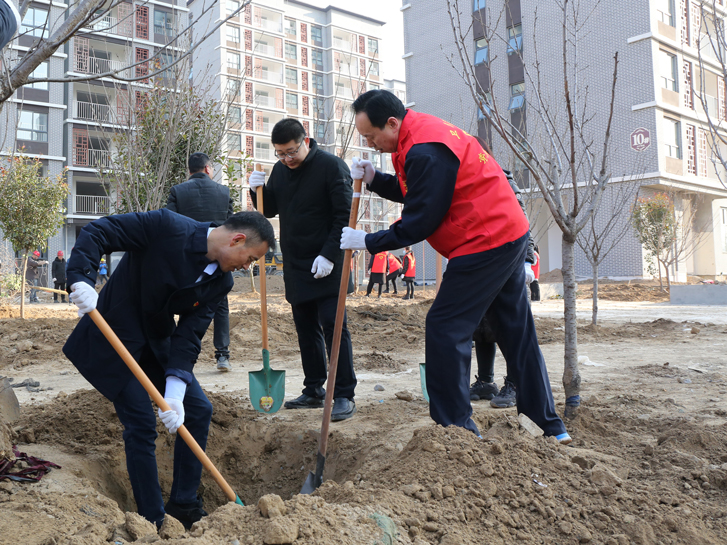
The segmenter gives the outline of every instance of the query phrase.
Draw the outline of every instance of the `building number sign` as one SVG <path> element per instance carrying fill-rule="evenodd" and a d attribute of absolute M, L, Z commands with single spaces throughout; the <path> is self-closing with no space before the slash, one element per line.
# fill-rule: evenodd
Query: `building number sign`
<path fill-rule="evenodd" d="M 650 133 L 647 129 L 643 128 L 638 128 L 632 132 L 630 136 L 632 150 L 633 149 L 638 152 L 641 152 L 645 150 L 649 147 L 651 142 Z"/>

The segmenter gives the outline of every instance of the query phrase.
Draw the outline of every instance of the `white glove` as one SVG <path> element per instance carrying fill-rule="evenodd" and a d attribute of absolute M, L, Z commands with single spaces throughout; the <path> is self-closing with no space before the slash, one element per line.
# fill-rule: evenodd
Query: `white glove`
<path fill-rule="evenodd" d="M 264 171 L 254 171 L 250 174 L 249 181 L 248 179 L 250 188 L 254 190 L 258 187 L 261 187 L 265 185 L 265 175 Z"/>
<path fill-rule="evenodd" d="M 350 172 L 353 179 L 363 179 L 363 183 L 370 184 L 375 175 L 375 170 L 371 161 L 361 159 L 357 157 L 353 157 Z"/>
<path fill-rule="evenodd" d="M 524 267 L 526 278 L 526 283 L 528 284 L 532 283 L 535 279 L 535 275 L 533 271 L 532 270 L 532 266 L 529 262 L 525 262 Z"/>
<path fill-rule="evenodd" d="M 183 399 L 186 392 L 186 383 L 177 377 L 169 375 L 166 379 L 165 399 L 171 410 L 167 411 L 163 411 L 159 407 L 158 413 L 161 420 L 170 433 L 174 434 L 184 422 L 185 413 L 183 403 Z"/>
<path fill-rule="evenodd" d="M 365 239 L 367 234 L 365 231 L 357 230 L 345 226 L 342 231 L 340 248 L 345 250 L 349 249 L 354 250 L 367 250 Z"/>
<path fill-rule="evenodd" d="M 69 295 L 69 299 L 78 306 L 78 316 L 80 317 L 96 309 L 98 297 L 98 294 L 92 286 L 84 282 L 76 282 L 71 287 L 72 291 Z"/>
<path fill-rule="evenodd" d="M 52 279 L 54 283 L 56 282 L 56 278 L 54 278 Z"/>
<path fill-rule="evenodd" d="M 320 255 L 314 260 L 311 271 L 316 279 L 322 278 L 328 276 L 332 271 L 335 264 L 323 256 Z"/>

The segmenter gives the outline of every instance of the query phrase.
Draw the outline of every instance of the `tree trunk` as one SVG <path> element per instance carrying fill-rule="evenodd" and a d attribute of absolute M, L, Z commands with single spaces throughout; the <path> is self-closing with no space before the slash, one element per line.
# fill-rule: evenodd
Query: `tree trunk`
<path fill-rule="evenodd" d="M 20 311 L 20 315 L 21 319 L 25 319 L 24 310 L 25 310 L 24 306 L 24 302 L 26 286 L 26 278 L 27 264 L 28 256 L 26 251 L 25 258 L 24 256 L 22 263 L 22 269 L 21 292 Z"/>
<path fill-rule="evenodd" d="M 564 367 L 563 383 L 566 397 L 565 418 L 572 418 L 577 416 L 580 403 L 580 391 L 581 379 L 578 367 L 577 332 L 576 309 L 576 295 L 577 287 L 575 279 L 574 245 L 576 240 L 568 240 L 564 233 L 562 251 L 562 268 L 564 295 L 564 322 L 565 334 Z"/>
<path fill-rule="evenodd" d="M 659 276 L 660 288 L 661 291 L 664 291 L 662 276 L 661 271 L 661 263 L 659 259 L 657 257 L 657 267 Z"/>
<path fill-rule="evenodd" d="M 665 264 L 665 273 L 667 284 L 667 289 L 669 292 L 670 294 L 670 287 L 671 289 L 670 282 L 670 276 L 668 268 L 668 265 Z"/>
<path fill-rule="evenodd" d="M 592 264 L 593 278 L 593 287 L 592 298 L 593 302 L 592 307 L 592 325 L 595 326 L 597 325 L 598 301 L 598 264 L 595 260 Z"/>
<path fill-rule="evenodd" d="M 251 288 L 253 292 L 254 293 L 258 293 L 255 284 L 253 270 L 253 265 L 248 268 L 249 279 L 250 277 Z M 263 273 L 264 275 L 264 270 Z"/>

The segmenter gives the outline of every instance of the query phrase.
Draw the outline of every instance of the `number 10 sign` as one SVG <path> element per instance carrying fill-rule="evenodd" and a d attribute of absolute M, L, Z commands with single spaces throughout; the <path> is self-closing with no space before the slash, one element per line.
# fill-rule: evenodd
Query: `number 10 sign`
<path fill-rule="evenodd" d="M 650 133 L 647 129 L 643 128 L 638 128 L 631 133 L 630 138 L 630 142 L 632 149 L 638 152 L 641 152 L 645 150 L 649 147 L 651 142 Z"/>

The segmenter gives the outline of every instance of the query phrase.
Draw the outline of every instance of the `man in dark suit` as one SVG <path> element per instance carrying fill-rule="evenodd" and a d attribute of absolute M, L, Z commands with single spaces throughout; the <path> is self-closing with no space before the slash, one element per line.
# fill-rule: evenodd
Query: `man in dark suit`
<path fill-rule="evenodd" d="M 104 217 L 85 226 L 77 239 L 67 269 L 67 282 L 72 291 L 70 298 L 79 308 L 79 316 L 84 314 L 62 350 L 84 377 L 101 393 L 113 402 L 119 419 L 123 425 L 127 467 L 138 510 L 141 515 L 160 527 L 166 512 L 181 521 L 187 528 L 206 514 L 197 493 L 203 467 L 181 438 L 175 441 L 173 480 L 169 502 L 163 503 L 155 456 L 156 420 L 149 396 L 90 318 L 84 315 L 96 308 L 164 396 L 172 410 L 158 414 L 171 434 L 184 424 L 204 450 L 213 409 L 192 372 L 201 348 L 201 341 L 219 303 L 233 287 L 232 271 L 247 268 L 275 245 L 274 233 L 269 221 L 256 212 L 244 212 L 233 215 L 220 227 L 198 222 L 166 210 L 158 210 L 141 214 L 134 213 Z M 94 288 L 100 257 L 115 251 L 126 252 L 99 295 Z"/>
<path fill-rule="evenodd" d="M 338 242 L 342 228 L 347 225 L 352 199 L 352 182 L 347 165 L 339 158 L 318 148 L 315 140 L 307 138 L 303 126 L 296 119 L 288 118 L 277 123 L 272 130 L 271 138 L 279 162 L 274 166 L 267 185 L 264 172 L 254 171 L 249 180 L 253 200 L 256 204 L 255 188 L 263 186 L 264 213 L 268 217 L 280 216 L 280 241 L 285 262 L 284 275 L 286 300 L 292 305 L 292 313 L 297 333 L 305 378 L 302 395 L 285 403 L 287 409 L 297 409 L 322 407 L 325 394 L 323 386 L 327 379 L 327 350 L 330 354 L 344 254 Z M 354 399 L 356 380 L 353 365 L 351 338 L 344 319 L 331 419 L 337 421 L 352 417 L 356 410 Z"/>
<path fill-rule="evenodd" d="M 222 225 L 226 219 L 234 213 L 233 204 L 228 187 L 218 183 L 212 179 L 214 172 L 212 164 L 208 156 L 200 151 L 189 156 L 188 163 L 190 177 L 188 181 L 171 188 L 166 208 L 200 222 L 211 222 L 217 225 Z M 215 312 L 213 341 L 218 370 L 225 372 L 230 371 L 229 352 L 229 308 L 227 296 L 225 296 Z"/>

